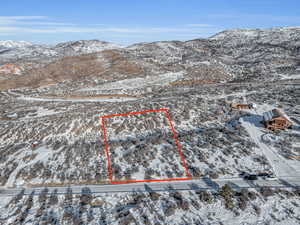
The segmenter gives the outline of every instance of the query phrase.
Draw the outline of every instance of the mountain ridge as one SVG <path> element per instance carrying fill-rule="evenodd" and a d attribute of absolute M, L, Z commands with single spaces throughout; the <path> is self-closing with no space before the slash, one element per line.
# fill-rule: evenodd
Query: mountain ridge
<path fill-rule="evenodd" d="M 31 87 L 22 85 L 31 80 L 39 80 L 38 84 L 44 85 L 43 79 L 55 84 L 64 81 L 79 81 L 78 78 L 84 83 L 88 83 L 92 80 L 102 81 L 109 80 L 124 79 L 135 77 L 154 76 L 170 72 L 182 72 L 186 74 L 182 80 L 196 81 L 201 83 L 201 80 L 213 82 L 232 82 L 250 80 L 277 80 L 298 74 L 300 66 L 300 27 L 286 27 L 285 28 L 259 29 L 244 29 L 226 30 L 206 39 L 197 39 L 186 41 L 164 41 L 134 44 L 127 47 L 123 47 L 112 43 L 95 40 L 85 40 L 66 42 L 53 46 L 33 45 L 11 49 L 0 52 L 0 64 L 12 63 L 22 68 L 22 74 L 27 75 L 26 78 L 21 76 L 15 77 L 19 82 L 14 82 L 14 76 L 4 77 L 0 86 L 10 88 Z M 79 63 L 81 59 L 87 60 L 83 64 Z M 58 71 L 63 71 L 63 75 L 59 75 Z M 51 74 L 46 70 L 51 67 Z M 90 69 L 88 65 L 92 65 L 94 69 Z M 66 74 L 73 74 L 72 77 Z M 122 70 L 127 71 L 123 74 Z M 17 83 L 19 85 L 11 85 Z"/>
<path fill-rule="evenodd" d="M 0 40 L 0 47 L 5 48 L 16 48 L 28 46 L 33 45 L 32 43 L 24 41 L 20 41 L 6 40 Z"/>

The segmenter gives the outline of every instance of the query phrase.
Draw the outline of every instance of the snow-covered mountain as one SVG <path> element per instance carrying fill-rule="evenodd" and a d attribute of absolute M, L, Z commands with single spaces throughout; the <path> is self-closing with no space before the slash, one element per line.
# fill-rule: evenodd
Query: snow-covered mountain
<path fill-rule="evenodd" d="M 82 41 L 77 41 L 61 43 L 54 46 L 33 44 L 27 42 L 1 41 L 0 44 L 0 65 L 7 63 L 25 61 L 38 61 L 43 62 L 45 61 L 50 62 L 59 58 L 66 56 L 73 56 L 98 52 L 105 50 L 112 49 L 117 49 L 122 47 L 116 44 L 111 43 L 97 40 L 80 40 Z"/>
<path fill-rule="evenodd" d="M 281 27 L 283 28 L 261 29 L 243 29 L 227 30 L 219 33 L 209 38 L 209 40 L 219 41 L 228 45 L 235 46 L 243 44 L 251 44 L 256 43 L 274 45 L 300 46 L 300 40 L 299 35 L 300 31 L 300 27 Z"/>
<path fill-rule="evenodd" d="M 5 48 L 18 48 L 25 47 L 33 45 L 32 43 L 24 41 L 17 41 L 7 40 L 1 41 L 0 39 L 0 47 Z"/>
<path fill-rule="evenodd" d="M 19 47 L 11 48 L 2 48 L 2 50 L 0 46 L 0 64 L 23 62 L 27 62 L 34 61 L 41 63 L 45 60 L 47 60 L 56 59 L 59 55 L 57 52 L 50 47 L 45 45 L 27 45 Z"/>
<path fill-rule="evenodd" d="M 291 38 L 296 37 L 295 33 L 300 32 L 300 27 L 278 27 L 280 28 L 262 29 L 240 29 L 226 30 L 216 34 L 209 38 L 209 39 L 214 40 L 235 39 L 259 39 L 267 41 L 270 41 L 271 39 L 275 41 L 285 40 Z"/>
<path fill-rule="evenodd" d="M 103 41 L 95 40 L 81 40 L 79 41 L 74 41 L 57 44 L 54 48 L 56 51 L 60 52 L 65 55 L 84 54 L 99 52 L 104 50 L 121 48 L 122 46 L 112 43 Z"/>

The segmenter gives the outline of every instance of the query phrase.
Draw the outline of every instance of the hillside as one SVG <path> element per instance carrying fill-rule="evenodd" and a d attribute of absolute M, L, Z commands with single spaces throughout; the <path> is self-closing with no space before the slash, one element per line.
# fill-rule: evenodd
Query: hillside
<path fill-rule="evenodd" d="M 0 57 L 0 197 L 10 192 L 13 196 L 5 196 L 0 204 L 0 223 L 9 224 L 31 223 L 44 224 L 238 224 L 245 222 L 256 224 L 263 220 L 266 224 L 298 224 L 300 216 L 299 192 L 300 178 L 300 28 L 276 28 L 264 30 L 230 30 L 219 33 L 209 38 L 186 41 L 166 41 L 147 43 L 139 43 L 125 47 L 97 40 L 68 42 L 50 46 L 16 42 L 1 42 Z M 294 124 L 288 129 L 273 132 L 265 128 L 263 113 L 276 108 L 281 109 Z M 238 110 L 231 107 L 231 103 L 250 103 L 254 108 Z M 258 176 L 257 180 L 247 180 L 243 174 Z M 141 180 L 150 180 L 154 191 Z M 113 193 L 109 187 L 118 188 L 120 193 Z M 268 173 L 272 178 L 257 175 Z M 96 192 L 100 186 L 105 192 Z"/>
<path fill-rule="evenodd" d="M 103 69 L 103 64 L 106 64 L 105 72 L 115 74 L 116 64 L 122 64 L 129 69 L 133 65 L 127 61 L 134 62 L 135 67 L 147 69 L 147 75 L 152 76 L 159 73 L 172 72 L 183 72 L 187 75 L 182 80 L 200 81 L 223 82 L 270 80 L 277 80 L 298 74 L 300 63 L 299 55 L 300 43 L 300 28 L 278 28 L 267 30 L 234 30 L 221 32 L 208 39 L 200 39 L 183 42 L 175 41 L 136 44 L 122 49 L 118 45 L 94 40 L 62 43 L 52 47 L 37 45 L 17 45 L 0 53 L 0 63 L 15 63 L 22 68 L 23 77 L 16 77 L 12 76 L 4 77 L 0 88 L 5 89 L 31 86 L 24 80 L 31 81 L 35 85 L 36 76 L 42 76 L 43 81 L 39 82 L 41 86 L 49 82 L 56 84 L 63 81 L 76 81 L 87 76 L 100 80 L 106 80 L 105 75 L 80 66 L 64 66 L 63 60 L 72 65 L 76 64 L 82 57 L 93 58 L 95 53 L 98 61 L 91 64 Z M 58 71 L 62 70 L 75 76 L 67 77 L 62 74 L 61 78 L 55 80 L 51 74 L 44 74 L 42 70 L 48 70 L 48 67 L 54 67 Z M 97 53 L 107 49 L 111 53 Z M 120 75 L 116 75 L 116 79 L 120 79 Z M 82 56 L 89 53 L 93 55 Z M 135 75 L 140 77 L 140 72 Z M 21 84 L 17 86 L 12 83 Z"/>

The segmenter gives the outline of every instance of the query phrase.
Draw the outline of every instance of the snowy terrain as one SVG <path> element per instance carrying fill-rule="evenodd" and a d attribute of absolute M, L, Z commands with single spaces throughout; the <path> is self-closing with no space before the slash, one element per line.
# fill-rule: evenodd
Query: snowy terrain
<path fill-rule="evenodd" d="M 300 169 L 300 98 L 298 49 L 300 33 L 300 28 L 277 28 L 264 30 L 234 30 L 221 32 L 210 38 L 187 41 L 162 41 L 150 43 L 141 43 L 126 47 L 96 40 L 61 43 L 55 46 L 38 45 L 22 42 L 0 41 L 0 64 L 4 68 L 21 68 L 20 74 L 8 69 L 0 75 L 0 191 L 16 191 L 14 196 L 0 198 L 0 224 L 179 224 L 292 224 L 300 224 L 300 193 L 298 188 Z M 177 144 L 165 112 L 138 114 L 128 116 L 105 118 L 104 123 L 106 128 L 113 179 L 124 182 L 148 179 L 159 179 L 186 178 L 188 171 L 193 181 L 204 181 L 209 187 L 172 190 L 171 186 L 152 192 L 147 185 L 144 192 L 136 190 L 132 193 L 114 193 L 100 194 L 92 193 L 88 186 L 106 188 L 110 183 L 104 133 L 101 117 L 167 108 L 178 138 Z M 274 108 L 282 110 L 294 124 L 290 129 L 273 132 L 266 129 L 262 123 L 262 114 Z M 263 187 L 252 181 L 244 179 L 242 173 L 255 175 L 268 172 L 274 175 L 273 181 L 259 176 L 258 181 L 269 185 Z M 254 103 L 257 107 L 252 110 L 236 110 L 231 107 L 231 103 Z M 55 187 L 70 188 L 66 193 L 55 193 Z M 41 190 L 38 194 L 30 193 L 32 186 Z M 180 146 L 187 168 L 186 172 L 178 146 Z M 225 181 L 222 186 L 214 185 L 217 179 Z M 288 183 L 285 179 L 295 179 L 295 183 Z M 83 190 L 73 194 L 72 189 Z M 22 187 L 28 191 L 26 195 L 22 192 Z M 50 193 L 46 187 L 53 187 Z M 239 186 L 243 181 L 247 186 Z M 153 182 L 158 187 L 160 182 Z"/>
<path fill-rule="evenodd" d="M 151 76 L 143 78 L 124 79 L 124 80 L 109 83 L 105 83 L 105 84 L 98 87 L 87 88 L 79 89 L 79 91 L 83 91 L 104 90 L 127 90 L 139 88 L 144 89 L 142 88 L 153 86 L 164 86 L 183 77 L 183 72 L 180 72 L 176 73 L 168 73 L 157 76 Z"/>
<path fill-rule="evenodd" d="M 298 224 L 300 215 L 299 204 L 299 190 L 295 192 L 283 189 L 275 191 L 271 189 L 262 189 L 258 190 L 252 189 L 240 191 L 228 191 L 230 198 L 219 194 L 214 191 L 171 191 L 143 193 L 138 191 L 131 194 L 124 193 L 114 194 L 92 194 L 89 188 L 85 189 L 83 187 L 81 195 L 72 195 L 71 191 L 63 195 L 57 195 L 53 192 L 49 193 L 45 188 L 42 195 L 37 196 L 33 195 L 25 196 L 21 194 L 13 198 L 11 197 L 3 198 L 0 204 L 1 220 L 8 224 L 24 221 L 36 221 L 39 223 L 56 223 L 60 224 L 71 223 L 97 224 L 101 223 L 108 224 L 151 224 L 152 222 L 156 224 L 172 224 L 176 225 L 185 224 L 229 224 L 233 225 L 248 224 L 262 224 L 291 225 Z M 233 208 L 228 209 L 224 208 L 232 197 Z M 17 212 L 20 212 L 19 217 Z"/>

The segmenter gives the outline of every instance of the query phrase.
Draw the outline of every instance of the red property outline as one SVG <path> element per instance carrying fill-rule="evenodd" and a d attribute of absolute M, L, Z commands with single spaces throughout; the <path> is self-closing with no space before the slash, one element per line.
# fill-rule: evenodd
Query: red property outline
<path fill-rule="evenodd" d="M 172 121 L 168 112 L 168 109 L 160 109 L 156 110 L 152 110 L 139 112 L 126 113 L 124 114 L 108 115 L 100 117 L 102 121 L 102 127 L 104 136 L 104 140 L 106 151 L 106 155 L 108 163 L 108 169 L 109 179 L 111 184 L 122 183 L 129 183 L 148 182 L 152 182 L 171 181 L 190 180 L 192 179 L 187 167 L 184 156 L 182 152 L 182 148 L 173 125 Z M 165 111 L 167 118 L 168 118 L 169 124 L 173 133 L 174 138 L 176 142 L 177 147 L 181 157 L 181 164 L 182 164 L 184 168 L 188 178 L 183 178 L 165 179 L 145 180 L 125 181 L 113 181 L 112 176 L 112 171 L 109 152 L 109 148 L 107 140 L 107 132 L 105 126 L 105 119 L 108 118 L 120 116 L 131 115 L 146 113 L 153 112 L 157 112 L 160 111 Z"/>

